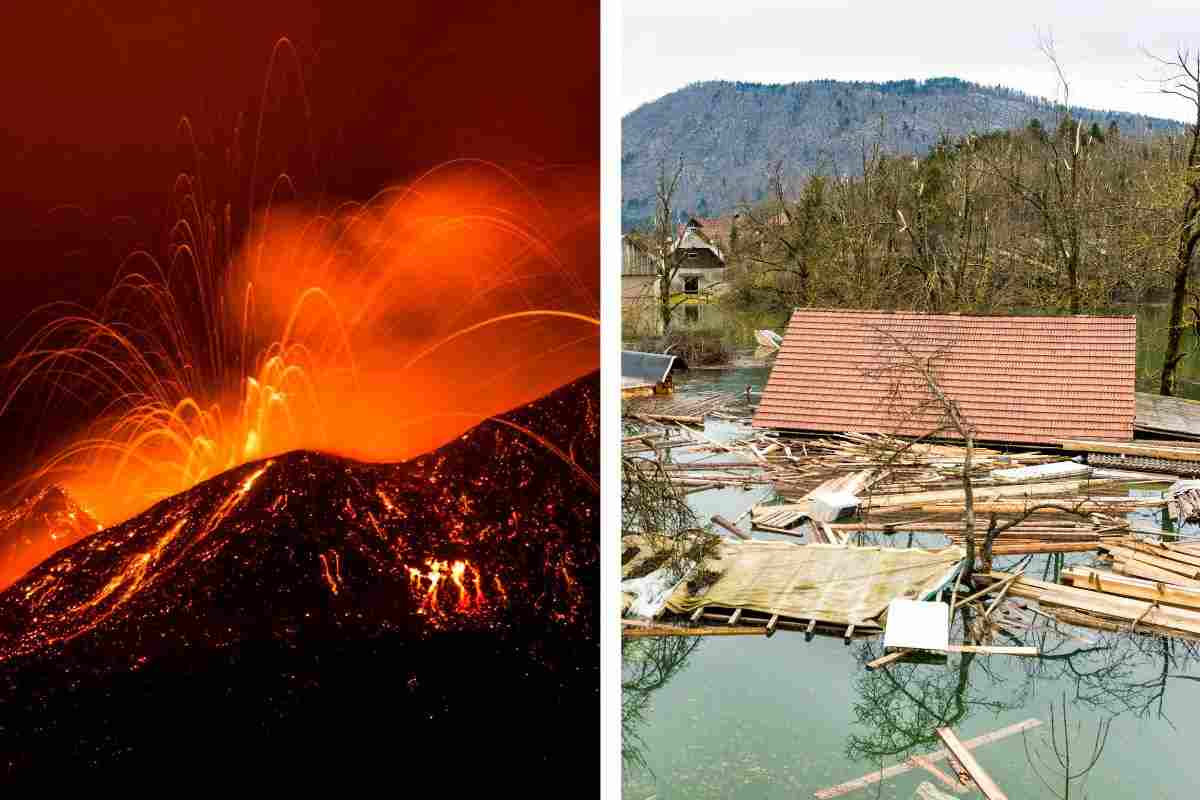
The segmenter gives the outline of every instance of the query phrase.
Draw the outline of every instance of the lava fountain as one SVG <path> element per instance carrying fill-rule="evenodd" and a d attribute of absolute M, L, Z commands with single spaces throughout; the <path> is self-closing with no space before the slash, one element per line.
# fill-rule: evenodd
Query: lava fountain
<path fill-rule="evenodd" d="M 567 168 L 540 172 L 530 182 L 488 161 L 447 162 L 403 186 L 387 189 L 365 203 L 345 203 L 328 211 L 279 200 L 290 184 L 284 175 L 237 252 L 223 257 L 220 246 L 231 239 L 229 206 L 214 214 L 199 182 L 183 176 L 176 184 L 180 214 L 164 259 L 139 251 L 125 259 L 105 300 L 94 310 L 56 304 L 39 309 L 25 322 L 34 330 L 8 367 L 9 385 L 0 411 L 33 392 L 55 413 L 69 407 L 88 422 L 49 453 L 21 484 L 60 482 L 106 525 L 121 521 L 159 500 L 242 463 L 304 447 L 371 461 L 401 461 L 441 445 L 482 420 L 534 399 L 598 366 L 598 295 L 594 253 L 580 258 L 597 227 L 595 175 Z M 445 564 L 445 578 L 462 586 L 463 573 Z"/>

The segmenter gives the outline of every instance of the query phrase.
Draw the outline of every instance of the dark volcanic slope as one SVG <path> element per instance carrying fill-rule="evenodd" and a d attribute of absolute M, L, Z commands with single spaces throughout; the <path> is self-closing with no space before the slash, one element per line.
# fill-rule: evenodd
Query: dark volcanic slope
<path fill-rule="evenodd" d="M 538 703 L 585 703 L 587 735 L 595 739 L 598 653 L 594 646 L 598 581 L 598 496 L 593 489 L 598 460 L 598 380 L 594 374 L 504 417 L 506 423 L 487 421 L 441 449 L 403 464 L 372 465 L 312 452 L 294 452 L 237 468 L 58 552 L 0 595 L 0 688 L 7 691 L 9 715 L 0 729 L 0 753 L 15 778 L 73 752 L 75 766 L 91 770 L 191 762 L 183 750 L 162 751 L 165 729 L 176 737 L 202 737 L 202 748 L 229 759 L 248 746 L 263 754 L 264 742 L 245 743 L 239 736 L 269 736 L 271 746 L 316 747 L 314 735 L 345 758 L 352 739 L 354 758 L 367 758 L 363 715 L 387 708 L 403 722 L 414 715 L 472 725 L 498 703 L 516 703 L 524 714 L 552 713 Z M 326 741 L 330 724 L 342 730 L 336 742 Z M 364 731 L 346 731 L 347 713 Z M 215 726 L 223 733 L 214 739 L 200 734 Z"/>
<path fill-rule="evenodd" d="M 622 119 L 622 214 L 625 225 L 652 217 L 658 159 L 683 157 L 690 170 L 674 202 L 684 212 L 707 216 L 730 211 L 740 202 L 760 200 L 767 186 L 768 164 L 781 159 L 791 178 L 836 169 L 844 174 L 861 172 L 863 142 L 881 141 L 890 152 L 923 154 L 943 136 L 1023 127 L 1035 118 L 1053 128 L 1056 113 L 1049 101 L 1000 87 L 983 86 L 952 78 L 938 78 L 925 81 L 905 80 L 877 83 L 824 80 L 774 85 L 720 81 L 698 82 L 640 107 Z M 1148 130 L 1180 129 L 1181 123 L 1122 112 L 1072 108 L 1072 115 L 1104 130 L 1114 122 L 1123 134 L 1144 134 Z"/>

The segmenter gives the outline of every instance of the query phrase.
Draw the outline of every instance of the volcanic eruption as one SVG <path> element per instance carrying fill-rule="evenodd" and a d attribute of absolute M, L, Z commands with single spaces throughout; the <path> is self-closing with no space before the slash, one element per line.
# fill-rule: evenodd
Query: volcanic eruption
<path fill-rule="evenodd" d="M 574 720 L 576 734 L 540 746 L 537 761 L 594 766 L 597 697 L 596 602 L 599 581 L 596 167 L 511 168 L 476 158 L 448 162 L 360 202 L 307 197 L 285 171 L 261 188 L 261 122 L 246 161 L 232 160 L 251 190 L 244 207 L 214 189 L 198 167 L 175 179 L 164 252 L 136 251 L 123 260 L 99 305 L 56 304 L 36 309 L 21 325 L 24 345 L 6 365 L 0 410 L 42 408 L 50 420 L 34 464 L 9 488 L 9 511 L 0 516 L 0 766 L 11 781 L 36 780 L 59 768 L 138 775 L 205 764 L 270 774 L 308 759 L 379 772 L 400 745 L 379 726 L 413 734 L 404 752 L 454 756 L 468 737 L 504 720 Z M 476 759 L 503 761 L 523 746 L 517 739 L 489 743 Z M 201 162 L 190 122 L 179 129 Z"/>

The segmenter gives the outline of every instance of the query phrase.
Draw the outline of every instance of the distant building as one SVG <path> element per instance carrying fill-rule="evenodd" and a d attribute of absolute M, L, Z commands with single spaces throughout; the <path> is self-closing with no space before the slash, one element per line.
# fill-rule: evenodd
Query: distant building
<path fill-rule="evenodd" d="M 703 303 L 711 292 L 718 291 L 725 280 L 726 258 L 721 246 L 713 242 L 703 231 L 703 222 L 690 217 L 688 223 L 680 227 L 675 238 L 667 248 L 668 257 L 679 261 L 671 286 L 672 301 L 681 311 L 685 324 L 695 324 L 699 317 L 698 303 Z M 658 306 L 661 257 L 654 252 L 653 243 L 636 234 L 626 234 L 622 240 L 622 269 L 621 276 L 623 320 L 626 326 L 646 331 L 656 330 L 660 325 Z"/>
<path fill-rule="evenodd" d="M 656 292 L 656 281 L 659 259 L 651 253 L 648 246 L 641 238 L 631 234 L 627 234 L 622 237 L 622 270 L 621 274 L 622 298 L 622 306 L 654 297 Z"/>
<path fill-rule="evenodd" d="M 679 267 L 672 285 L 673 292 L 682 292 L 686 294 L 700 294 L 706 292 L 712 287 L 723 282 L 725 278 L 726 259 L 724 253 L 703 233 L 703 223 L 692 217 L 686 225 L 682 227 L 671 249 L 672 256 L 678 259 Z"/>

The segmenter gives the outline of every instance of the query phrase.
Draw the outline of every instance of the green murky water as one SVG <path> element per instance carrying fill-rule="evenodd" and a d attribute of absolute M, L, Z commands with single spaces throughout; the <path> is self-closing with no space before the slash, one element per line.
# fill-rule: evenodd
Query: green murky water
<path fill-rule="evenodd" d="M 1075 769 L 1090 758 L 1099 724 L 1111 725 L 1101 756 L 1083 786 L 1072 784 L 1071 798 L 1190 798 L 1200 796 L 1200 764 L 1191 761 L 1200 735 L 1200 645 L 1186 641 L 1048 625 L 1036 620 L 1000 643 L 1038 645 L 1045 658 L 951 655 L 941 664 L 901 664 L 871 672 L 862 665 L 882 652 L 880 640 L 857 641 L 847 646 L 839 639 L 781 632 L 770 638 L 754 637 L 638 639 L 623 644 L 625 744 L 631 758 L 624 769 L 624 797 L 633 800 L 684 798 L 799 798 L 940 747 L 933 728 L 949 724 L 965 740 L 1034 717 L 1046 725 L 975 750 L 976 758 L 1012 799 L 1064 797 L 1061 771 L 1049 740 L 1052 703 L 1060 716 L 1063 699 L 1071 722 L 1067 735 Z M 766 369 L 693 372 L 681 380 L 678 391 L 761 388 Z M 725 489 L 690 496 L 702 521 L 717 513 L 733 519 L 762 497 L 762 490 Z M 845 796 L 851 798 L 914 798 L 919 784 L 928 781 L 946 792 L 928 772 L 915 770 Z M 716 439 L 735 435 L 736 427 L 710 419 L 705 432 Z M 1046 556 L 1026 563 L 1026 574 L 1041 577 Z M 1087 563 L 1092 554 L 1067 555 L 1067 563 Z M 996 567 L 1006 569 L 1019 559 L 999 558 Z M 1061 752 L 1064 738 L 1062 725 L 1055 726 Z"/>

